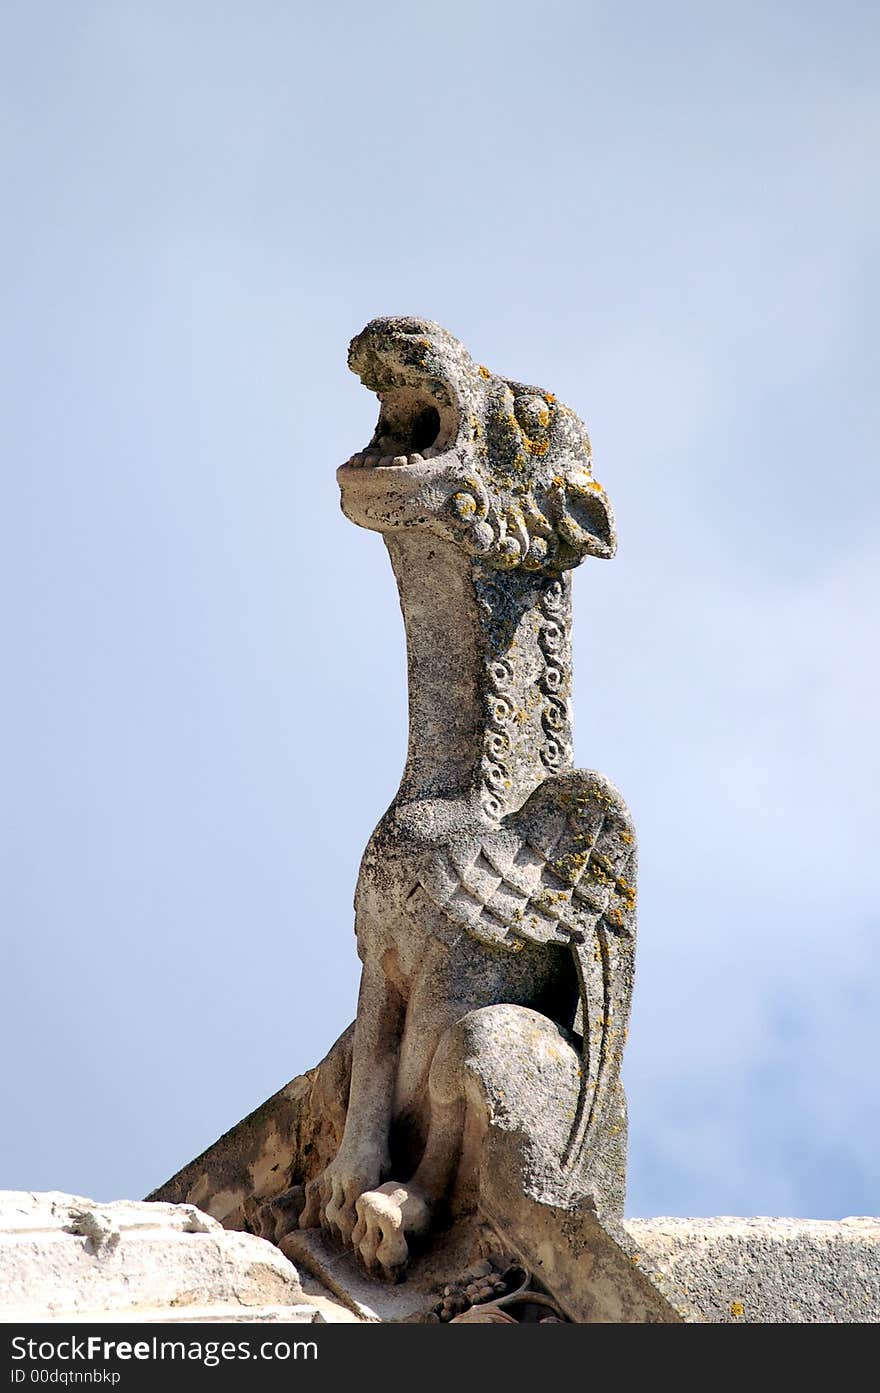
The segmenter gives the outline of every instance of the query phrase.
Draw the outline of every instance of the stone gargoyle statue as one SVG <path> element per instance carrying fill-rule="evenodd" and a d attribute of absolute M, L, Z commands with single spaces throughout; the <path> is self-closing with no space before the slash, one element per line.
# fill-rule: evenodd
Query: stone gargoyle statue
<path fill-rule="evenodd" d="M 410 720 L 408 754 L 398 794 L 368 843 L 357 882 L 355 930 L 362 969 L 345 1125 L 337 1152 L 307 1184 L 299 1228 L 321 1226 L 376 1274 L 400 1279 L 412 1250 L 438 1226 L 479 1203 L 481 1138 L 490 1122 L 508 1133 L 520 1179 L 534 1192 L 568 1203 L 589 1195 L 606 1213 L 622 1212 L 627 1117 L 619 1074 L 633 983 L 636 848 L 631 818 L 616 788 L 596 772 L 572 769 L 571 680 L 571 572 L 586 556 L 611 557 L 617 540 L 605 491 L 592 477 L 590 440 L 579 418 L 548 392 L 501 378 L 474 363 L 461 343 L 436 323 L 394 316 L 373 320 L 350 344 L 349 366 L 381 402 L 373 441 L 337 470 L 343 511 L 356 524 L 383 534 L 397 581 L 407 636 Z"/>

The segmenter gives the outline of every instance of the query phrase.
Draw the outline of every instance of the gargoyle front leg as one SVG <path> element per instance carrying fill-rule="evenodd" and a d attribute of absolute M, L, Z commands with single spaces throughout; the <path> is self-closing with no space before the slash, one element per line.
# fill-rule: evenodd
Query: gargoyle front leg
<path fill-rule="evenodd" d="M 389 1167 L 389 1131 L 404 1012 L 402 997 L 386 975 L 381 962 L 368 955 L 363 966 L 353 1044 L 350 1094 L 342 1141 L 336 1157 L 306 1188 L 306 1202 L 298 1223 L 302 1229 L 321 1225 L 348 1244 L 356 1222 L 355 1203 L 361 1194 L 376 1187 Z"/>
<path fill-rule="evenodd" d="M 536 1151 L 552 1174 L 562 1155 L 579 1096 L 581 1058 L 570 1033 L 541 1013 L 526 1007 L 504 1003 L 471 1009 L 447 1025 L 434 1052 L 428 1080 L 430 1126 L 422 1159 L 410 1181 L 388 1181 L 357 1200 L 358 1222 L 351 1241 L 369 1272 L 393 1281 L 401 1279 L 409 1260 L 411 1243 L 428 1233 L 439 1208 L 447 1201 L 453 1216 L 473 1211 L 478 1206 L 486 1134 L 493 1125 L 503 1142 L 493 1155 L 502 1157 L 512 1185 L 533 1166 Z M 625 1127 L 625 1112 L 618 1101 L 618 1132 Z M 618 1143 L 610 1142 L 608 1159 L 614 1166 Z M 588 1177 L 584 1194 L 593 1193 Z M 599 1158 L 600 1177 L 606 1157 Z"/>
<path fill-rule="evenodd" d="M 407 1182 L 391 1180 L 361 1193 L 356 1202 L 357 1222 L 350 1241 L 369 1272 L 393 1281 L 401 1278 L 409 1258 L 410 1243 L 427 1233 L 437 1210 L 447 1196 L 459 1165 L 466 1106 L 462 1060 L 465 1038 L 458 1023 L 471 1012 L 472 1002 L 447 998 L 435 999 L 435 984 L 440 974 L 441 957 L 429 951 L 425 956 L 425 978 L 411 993 L 397 1084 L 397 1104 L 405 1114 L 422 1111 L 428 1119 L 426 1144 L 416 1171 Z"/>

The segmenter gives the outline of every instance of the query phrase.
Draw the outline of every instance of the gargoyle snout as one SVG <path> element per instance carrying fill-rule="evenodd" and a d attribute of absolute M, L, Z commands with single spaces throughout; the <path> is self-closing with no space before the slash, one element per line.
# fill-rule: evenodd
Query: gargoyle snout
<path fill-rule="evenodd" d="M 368 373 L 376 358 L 387 360 L 390 367 L 396 359 L 404 360 L 412 355 L 408 351 L 413 340 L 430 341 L 431 330 L 438 327 L 425 320 L 412 317 L 380 317 L 369 322 L 361 332 L 352 339 L 348 355 L 349 368 L 361 377 L 365 369 Z"/>
<path fill-rule="evenodd" d="M 373 319 L 351 342 L 348 357 L 349 366 L 370 390 L 376 391 L 429 377 L 447 381 L 455 377 L 458 366 L 463 363 L 470 365 L 470 359 L 462 344 L 438 324 L 430 320 L 409 316 L 390 316 Z"/>

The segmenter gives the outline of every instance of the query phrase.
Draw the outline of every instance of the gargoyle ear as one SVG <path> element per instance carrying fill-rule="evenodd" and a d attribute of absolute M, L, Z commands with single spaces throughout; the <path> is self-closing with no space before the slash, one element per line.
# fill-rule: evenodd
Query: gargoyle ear
<path fill-rule="evenodd" d="M 585 470 L 579 469 L 556 478 L 551 487 L 555 528 L 560 538 L 576 554 L 578 562 L 588 554 L 605 559 L 612 557 L 616 551 L 617 539 L 613 511 L 603 488 Z"/>

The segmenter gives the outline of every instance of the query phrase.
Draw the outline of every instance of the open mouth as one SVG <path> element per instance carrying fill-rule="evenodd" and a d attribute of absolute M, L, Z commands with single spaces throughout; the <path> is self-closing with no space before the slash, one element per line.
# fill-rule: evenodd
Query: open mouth
<path fill-rule="evenodd" d="M 347 466 L 355 468 L 386 468 L 418 465 L 444 454 L 456 444 L 460 419 L 449 389 L 440 380 L 429 380 L 418 386 L 392 384 L 376 392 L 380 403 L 379 417 L 370 445 L 347 460 Z"/>

